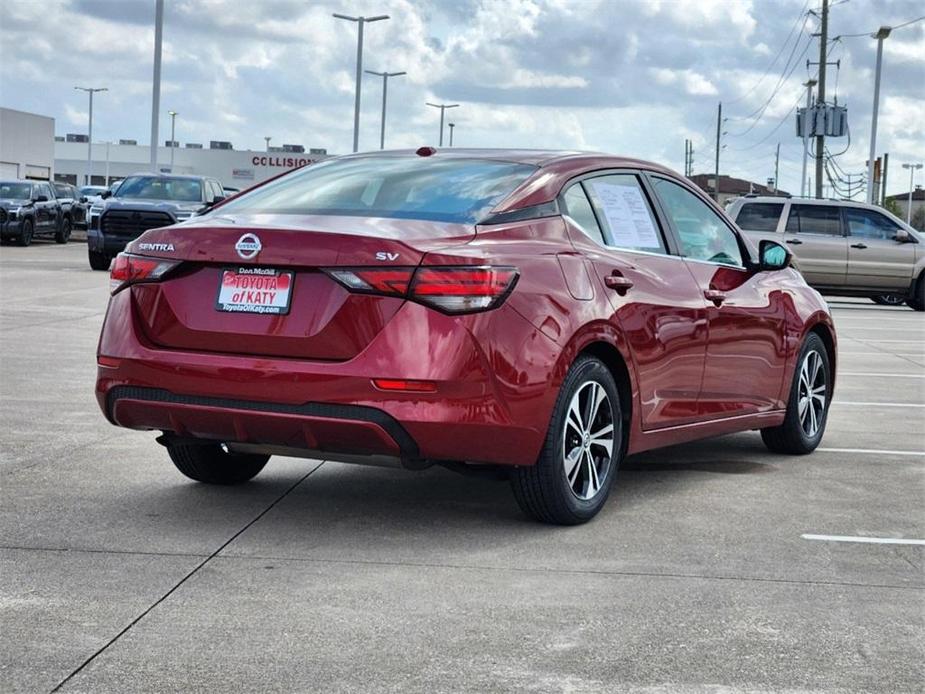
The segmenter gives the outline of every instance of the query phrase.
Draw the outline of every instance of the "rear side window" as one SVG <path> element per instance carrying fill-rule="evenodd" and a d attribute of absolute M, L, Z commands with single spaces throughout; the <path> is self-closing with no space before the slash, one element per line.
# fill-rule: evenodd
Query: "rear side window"
<path fill-rule="evenodd" d="M 846 208 L 845 212 L 849 233 L 852 236 L 874 239 L 892 240 L 895 236 L 899 226 L 880 213 L 875 211 L 855 208 Z"/>
<path fill-rule="evenodd" d="M 605 245 L 603 235 L 594 213 L 593 209 L 581 184 L 579 183 L 570 187 L 563 196 L 567 214 L 581 229 L 588 236 L 602 245 Z"/>
<path fill-rule="evenodd" d="M 597 177 L 584 182 L 585 187 L 603 225 L 609 245 L 620 248 L 658 253 L 666 253 L 666 248 L 656 221 L 636 176 L 629 174 L 616 174 Z"/>
<path fill-rule="evenodd" d="M 61 184 L 54 184 L 55 191 L 58 197 L 66 198 L 71 196 L 70 190 L 67 185 Z"/>
<path fill-rule="evenodd" d="M 813 234 L 837 236 L 842 236 L 840 209 L 838 207 L 821 205 L 806 205 L 792 204 L 786 227 L 786 232 L 800 234 Z"/>
<path fill-rule="evenodd" d="M 739 211 L 736 220 L 739 227 L 744 230 L 764 232 L 775 232 L 783 209 L 783 203 L 745 203 Z"/>
<path fill-rule="evenodd" d="M 536 171 L 536 167 L 512 162 L 472 159 L 442 159 L 438 157 L 371 157 L 334 159 L 305 167 L 239 197 L 220 208 L 223 214 L 247 212 L 254 213 L 339 215 L 416 219 L 447 222 L 470 223 L 478 222 Z"/>

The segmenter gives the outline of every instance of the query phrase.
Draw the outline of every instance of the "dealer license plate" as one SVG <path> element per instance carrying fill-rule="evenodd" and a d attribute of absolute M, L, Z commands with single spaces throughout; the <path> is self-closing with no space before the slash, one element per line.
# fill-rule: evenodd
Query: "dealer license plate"
<path fill-rule="evenodd" d="M 282 271 L 270 268 L 246 267 L 223 269 L 216 307 L 218 311 L 267 314 L 287 314 L 289 310 L 294 276 L 293 271 Z"/>

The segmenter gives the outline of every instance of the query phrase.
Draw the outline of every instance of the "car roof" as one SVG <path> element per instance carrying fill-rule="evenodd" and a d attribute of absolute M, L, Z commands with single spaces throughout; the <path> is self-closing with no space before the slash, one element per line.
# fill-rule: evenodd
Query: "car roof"
<path fill-rule="evenodd" d="M 882 211 L 882 207 L 862 202 L 827 198 L 825 199 L 797 197 L 765 196 L 743 196 L 732 202 L 753 203 L 776 203 L 781 204 L 788 201 L 796 204 L 819 205 L 853 207 L 867 209 L 875 209 Z"/>
<path fill-rule="evenodd" d="M 174 174 L 158 172 L 137 172 L 127 176 L 119 181 L 115 181 L 114 183 L 121 182 L 130 177 L 152 177 L 168 179 L 180 179 L 202 181 L 207 179 L 211 179 L 211 177 L 186 174 Z"/>
<path fill-rule="evenodd" d="M 663 168 L 659 165 L 632 158 L 590 151 L 513 148 L 442 148 L 430 147 L 434 152 L 430 155 L 442 159 L 481 159 L 489 161 L 503 161 L 544 167 L 554 163 L 572 162 L 580 166 L 583 160 L 608 160 L 613 168 L 628 167 L 638 168 L 642 163 L 647 167 Z M 421 156 L 416 149 L 398 149 L 381 151 L 363 152 L 343 156 L 339 158 L 357 158 L 402 157 Z"/>

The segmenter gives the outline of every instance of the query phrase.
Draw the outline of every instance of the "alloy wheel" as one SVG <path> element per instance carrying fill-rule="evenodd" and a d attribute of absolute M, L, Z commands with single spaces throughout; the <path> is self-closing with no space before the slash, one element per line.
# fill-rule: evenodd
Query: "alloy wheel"
<path fill-rule="evenodd" d="M 816 350 L 811 350 L 806 355 L 800 368 L 798 392 L 798 411 L 801 428 L 807 437 L 813 438 L 821 428 L 827 405 L 827 378 L 826 371 L 821 355 Z"/>
<path fill-rule="evenodd" d="M 568 485 L 573 494 L 581 500 L 590 500 L 601 491 L 603 481 L 607 479 L 614 451 L 615 435 L 612 406 L 604 387 L 596 381 L 588 381 L 580 386 L 572 397 L 567 411 L 563 435 L 563 471 Z"/>

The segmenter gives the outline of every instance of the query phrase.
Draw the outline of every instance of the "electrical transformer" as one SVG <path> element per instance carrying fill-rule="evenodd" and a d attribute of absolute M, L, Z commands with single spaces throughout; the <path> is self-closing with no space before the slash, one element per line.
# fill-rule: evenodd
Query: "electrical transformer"
<path fill-rule="evenodd" d="M 796 118 L 796 134 L 799 138 L 820 136 L 831 137 L 845 137 L 848 131 L 847 110 L 845 106 L 825 104 L 817 104 L 809 109 L 801 108 L 797 109 Z"/>

